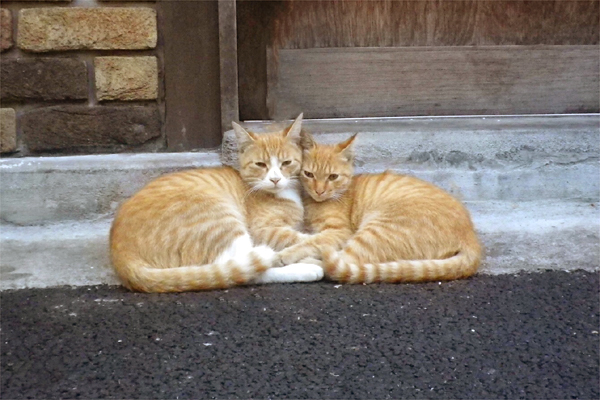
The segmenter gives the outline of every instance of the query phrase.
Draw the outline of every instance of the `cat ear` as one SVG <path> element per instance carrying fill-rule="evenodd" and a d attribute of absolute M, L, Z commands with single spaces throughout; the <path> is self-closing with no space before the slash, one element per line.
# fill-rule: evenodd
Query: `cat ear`
<path fill-rule="evenodd" d="M 353 145 L 358 133 L 356 133 L 348 139 L 341 143 L 337 144 L 336 148 L 337 148 L 339 152 L 346 160 L 347 161 L 352 161 L 354 156 L 354 148 L 353 150 L 354 145 Z"/>
<path fill-rule="evenodd" d="M 246 147 L 253 143 L 256 138 L 253 134 L 247 131 L 241 126 L 232 120 L 232 124 L 237 139 L 239 152 L 243 152 Z"/>
<path fill-rule="evenodd" d="M 288 138 L 289 139 L 294 141 L 298 141 L 300 139 L 300 135 L 302 128 L 303 113 L 301 113 L 295 120 L 292 125 L 283 132 L 283 136 Z"/>
<path fill-rule="evenodd" d="M 302 149 L 306 151 L 311 149 L 315 147 L 316 146 L 316 142 L 311 134 L 306 131 L 302 130 L 300 134 L 300 145 Z"/>

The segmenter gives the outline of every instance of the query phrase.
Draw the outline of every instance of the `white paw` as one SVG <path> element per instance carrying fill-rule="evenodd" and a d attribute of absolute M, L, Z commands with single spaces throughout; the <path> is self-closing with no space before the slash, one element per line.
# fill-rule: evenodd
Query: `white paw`
<path fill-rule="evenodd" d="M 253 248 L 252 252 L 261 259 L 261 262 L 265 265 L 271 266 L 276 256 L 276 252 L 274 250 L 267 246 L 261 245 L 262 246 L 257 246 Z"/>
<path fill-rule="evenodd" d="M 291 264 L 284 268 L 293 268 L 296 276 L 295 282 L 307 282 L 318 281 L 322 279 L 324 275 L 324 271 L 322 267 L 318 265 L 314 264 L 304 263 L 294 263 L 296 264 Z"/>
<path fill-rule="evenodd" d="M 277 253 L 274 258 L 272 265 L 272 268 L 281 268 L 285 266 L 285 265 L 282 259 L 281 258 L 280 253 Z"/>
<path fill-rule="evenodd" d="M 324 275 L 323 269 L 318 265 L 303 263 L 298 263 L 278 268 L 271 268 L 265 271 L 256 281 L 256 283 L 274 283 L 309 282 L 321 280 Z"/>

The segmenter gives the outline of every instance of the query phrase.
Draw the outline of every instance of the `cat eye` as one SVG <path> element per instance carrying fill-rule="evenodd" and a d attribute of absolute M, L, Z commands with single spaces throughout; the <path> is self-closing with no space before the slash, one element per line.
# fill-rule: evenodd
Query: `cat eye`
<path fill-rule="evenodd" d="M 287 161 L 283 161 L 281 165 L 283 166 L 287 166 L 291 164 L 293 162 L 290 160 L 285 160 Z"/>
<path fill-rule="evenodd" d="M 331 181 L 337 180 L 336 179 L 340 176 L 337 174 L 333 174 L 329 175 L 328 179 Z"/>
<path fill-rule="evenodd" d="M 266 168 L 267 167 L 266 163 L 262 162 L 255 162 L 255 165 L 262 168 Z"/>
<path fill-rule="evenodd" d="M 309 178 L 313 178 L 314 177 L 313 173 L 309 172 L 305 170 L 304 172 L 303 170 L 304 175 Z"/>

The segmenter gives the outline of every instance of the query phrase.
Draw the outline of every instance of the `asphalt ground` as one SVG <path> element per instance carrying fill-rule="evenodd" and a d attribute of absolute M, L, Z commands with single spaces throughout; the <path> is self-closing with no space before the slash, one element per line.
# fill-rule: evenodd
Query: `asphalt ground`
<path fill-rule="evenodd" d="M 411 284 L 338 285 L 330 282 L 303 284 L 277 284 L 209 292 L 153 295 L 129 292 L 116 286 L 16 290 L 1 292 L 1 398 L 166 399 L 255 398 L 369 399 L 380 398 L 459 399 L 600 399 L 599 348 L 599 277 L 597 272 L 553 272 L 494 276 L 480 275 L 468 280 L 443 283 Z"/>

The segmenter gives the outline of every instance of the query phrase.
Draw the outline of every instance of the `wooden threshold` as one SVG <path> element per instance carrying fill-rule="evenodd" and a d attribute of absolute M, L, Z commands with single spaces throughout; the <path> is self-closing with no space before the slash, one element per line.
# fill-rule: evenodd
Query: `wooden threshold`
<path fill-rule="evenodd" d="M 292 118 L 302 111 L 307 118 L 376 117 L 415 115 L 447 115 L 587 113 L 599 111 L 599 47 L 594 45 L 572 46 L 543 46 L 434 47 L 281 49 L 278 53 L 278 64 L 269 61 L 268 100 L 270 119 Z"/>

